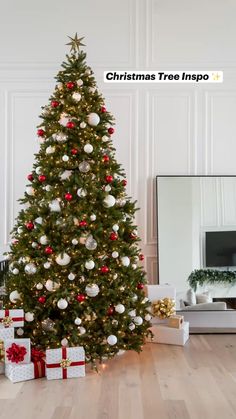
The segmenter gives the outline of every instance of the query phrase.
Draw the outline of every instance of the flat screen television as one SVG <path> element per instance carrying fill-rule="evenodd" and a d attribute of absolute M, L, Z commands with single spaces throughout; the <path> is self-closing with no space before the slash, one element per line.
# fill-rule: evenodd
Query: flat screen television
<path fill-rule="evenodd" d="M 236 231 L 216 231 L 212 232 L 205 232 L 205 243 L 206 267 L 225 267 L 236 266 Z"/>

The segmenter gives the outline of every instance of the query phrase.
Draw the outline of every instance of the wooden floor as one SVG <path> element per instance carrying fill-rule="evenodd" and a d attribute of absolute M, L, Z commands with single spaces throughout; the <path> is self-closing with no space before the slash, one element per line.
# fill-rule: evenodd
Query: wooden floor
<path fill-rule="evenodd" d="M 0 377 L 0 419 L 145 419 L 221 419 L 236 418 L 236 335 L 192 335 L 188 344 L 184 347 L 153 344 L 147 344 L 141 355 L 130 352 L 109 361 L 105 364 L 101 365 L 99 374 L 88 369 L 86 378 L 78 379 L 49 381 L 45 379 L 29 381 L 24 383 L 13 384 L 3 376 Z"/>

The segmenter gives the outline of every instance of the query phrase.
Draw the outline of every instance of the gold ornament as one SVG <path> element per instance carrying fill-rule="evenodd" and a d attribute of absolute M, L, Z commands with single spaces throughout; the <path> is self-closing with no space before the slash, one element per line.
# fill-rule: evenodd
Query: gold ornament
<path fill-rule="evenodd" d="M 4 326 L 5 327 L 10 327 L 13 323 L 13 321 L 11 317 L 9 316 L 7 316 L 2 319 L 2 323 Z"/>
<path fill-rule="evenodd" d="M 166 298 L 168 297 L 162 299 L 154 301 L 153 301 L 151 306 L 152 314 L 155 317 L 159 317 L 160 319 L 164 319 L 169 317 L 174 314 L 175 314 L 175 300 L 170 298 Z"/>
<path fill-rule="evenodd" d="M 71 363 L 71 360 L 69 359 L 62 359 L 60 363 L 61 368 L 66 368 L 70 367 Z"/>

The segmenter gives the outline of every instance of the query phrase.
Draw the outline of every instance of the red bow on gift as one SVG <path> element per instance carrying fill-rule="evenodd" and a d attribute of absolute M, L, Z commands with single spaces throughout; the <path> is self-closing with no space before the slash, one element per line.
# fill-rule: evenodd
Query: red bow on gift
<path fill-rule="evenodd" d="M 7 357 L 9 361 L 13 362 L 18 363 L 23 361 L 25 356 L 27 352 L 26 348 L 23 346 L 18 345 L 14 343 L 6 350 Z"/>
<path fill-rule="evenodd" d="M 32 348 L 31 353 L 31 358 L 32 362 L 37 362 L 42 360 L 45 356 L 44 352 L 34 348 Z"/>

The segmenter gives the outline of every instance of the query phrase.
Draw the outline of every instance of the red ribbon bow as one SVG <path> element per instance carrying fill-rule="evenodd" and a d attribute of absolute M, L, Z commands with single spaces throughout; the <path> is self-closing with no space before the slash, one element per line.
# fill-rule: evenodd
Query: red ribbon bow
<path fill-rule="evenodd" d="M 45 356 L 44 352 L 34 348 L 32 348 L 31 353 L 31 358 L 32 362 L 34 362 L 41 361 Z"/>
<path fill-rule="evenodd" d="M 7 357 L 9 361 L 17 363 L 24 361 L 25 356 L 27 352 L 26 348 L 23 346 L 18 345 L 14 343 L 6 350 Z"/>

